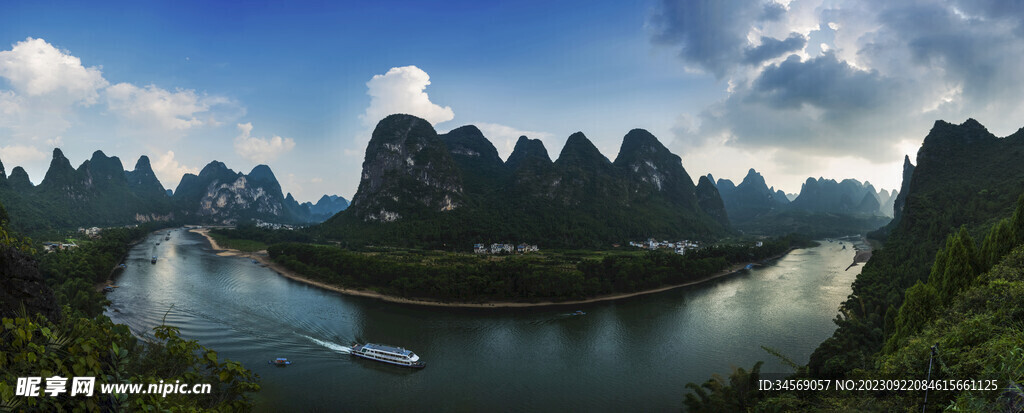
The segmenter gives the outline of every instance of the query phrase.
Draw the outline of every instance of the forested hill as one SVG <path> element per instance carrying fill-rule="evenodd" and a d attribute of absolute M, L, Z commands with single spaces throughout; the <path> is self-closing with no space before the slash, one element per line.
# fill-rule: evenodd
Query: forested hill
<path fill-rule="evenodd" d="M 959 126 L 938 120 L 925 139 L 917 155 L 917 164 L 900 194 L 904 202 L 900 216 L 883 247 L 876 251 L 853 285 L 853 294 L 841 305 L 837 331 L 811 355 L 809 366 L 813 377 L 843 377 L 854 369 L 865 369 L 872 366 L 876 355 L 896 329 L 898 315 L 905 291 L 916 283 L 927 281 L 936 255 L 949 235 L 963 231 L 962 239 L 982 240 L 999 220 L 1011 214 L 1017 199 L 1024 189 L 1024 129 L 1004 138 L 997 138 L 975 120 L 969 119 Z M 963 248 L 981 248 L 972 241 L 963 244 Z"/>
<path fill-rule="evenodd" d="M 319 226 L 319 233 L 349 245 L 375 244 L 466 249 L 479 242 L 526 242 L 545 246 L 604 247 L 634 239 L 714 239 L 727 233 L 720 216 L 711 216 L 700 205 L 719 205 L 721 201 L 705 199 L 718 194 L 707 190 L 699 203 L 695 185 L 678 158 L 648 132 L 637 128 L 626 135 L 616 161 L 610 162 L 581 132 L 570 136 L 556 161 L 551 161 L 542 143 L 522 136 L 505 164 L 500 160 L 492 144 L 473 126 L 462 127 L 440 136 L 426 120 L 407 115 L 391 115 L 379 122 L 367 147 L 360 184 L 350 208 Z"/>
<path fill-rule="evenodd" d="M 256 219 L 279 223 L 303 224 L 313 222 L 320 222 L 348 206 L 345 198 L 324 195 L 316 205 L 309 202 L 300 204 L 289 195 L 285 197 L 275 176 L 267 165 L 258 165 L 247 175 L 230 170 L 222 162 L 212 161 L 199 175 L 185 174 L 173 195 L 165 190 L 153 170 L 147 156 L 141 156 L 132 170 L 126 170 L 118 157 L 96 151 L 76 169 L 60 149 L 54 149 L 51 162 L 45 176 L 39 185 L 33 185 L 23 167 L 13 167 L 9 178 L 0 162 L 0 201 L 7 205 L 16 229 L 29 234 L 47 233 L 51 231 L 96 226 L 104 227 L 152 222 L 227 223 Z"/>

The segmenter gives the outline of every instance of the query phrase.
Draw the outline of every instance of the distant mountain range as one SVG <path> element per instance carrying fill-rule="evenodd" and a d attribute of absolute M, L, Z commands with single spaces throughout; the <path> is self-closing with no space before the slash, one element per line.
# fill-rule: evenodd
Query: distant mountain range
<path fill-rule="evenodd" d="M 76 169 L 59 149 L 55 149 L 45 177 L 37 187 L 33 185 L 23 168 L 16 166 L 8 177 L 0 162 L 0 200 L 14 218 L 13 223 L 18 229 L 28 232 L 83 226 L 101 226 L 160 221 L 200 223 L 229 223 L 257 219 L 272 222 L 297 224 L 320 222 L 348 206 L 342 197 L 324 195 L 317 204 L 296 202 L 290 195 L 283 197 L 278 181 L 269 167 L 262 165 L 256 167 L 247 175 L 231 171 L 222 162 L 213 161 L 197 175 L 185 174 L 174 193 L 163 188 L 152 169 L 148 157 L 140 157 L 132 171 L 126 171 L 118 157 L 109 157 L 99 150 Z"/>
<path fill-rule="evenodd" d="M 875 217 L 892 217 L 894 203 L 899 194 L 894 189 L 891 193 L 885 189 L 878 191 L 868 182 L 862 183 L 854 179 L 846 179 L 839 181 L 821 178 L 808 178 L 802 186 L 799 195 L 793 196 L 768 186 L 762 176 L 752 168 L 738 186 L 728 179 L 719 179 L 716 185 L 729 216 L 734 222 L 747 221 L 782 211 L 802 211 L 817 213 Z M 710 174 L 706 177 L 709 182 L 714 182 L 714 178 Z"/>
<path fill-rule="evenodd" d="M 367 147 L 360 184 L 349 208 L 318 227 L 325 235 L 348 242 L 436 246 L 453 245 L 469 248 L 474 242 L 529 242 L 572 247 L 599 246 L 647 237 L 711 239 L 727 234 L 728 221 L 715 188 L 696 188 L 680 161 L 652 135 L 641 129 L 631 130 L 624 138 L 617 159 L 610 161 L 580 132 L 570 135 L 557 160 L 552 162 L 542 142 L 521 136 L 505 163 L 492 145 L 475 126 L 464 126 L 439 136 L 428 121 L 409 115 L 391 115 L 379 122 Z"/>

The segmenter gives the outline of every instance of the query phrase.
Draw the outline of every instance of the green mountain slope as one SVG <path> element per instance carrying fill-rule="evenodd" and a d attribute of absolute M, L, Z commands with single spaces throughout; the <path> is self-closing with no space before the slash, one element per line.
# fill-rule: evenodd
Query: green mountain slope
<path fill-rule="evenodd" d="M 637 129 L 626 135 L 618 158 L 613 164 L 580 132 L 570 136 L 556 162 L 551 162 L 541 141 L 521 137 L 507 162 L 502 163 L 491 143 L 473 126 L 464 126 L 439 137 L 427 121 L 408 115 L 392 115 L 379 122 L 368 145 L 359 189 L 349 208 L 321 225 L 316 231 L 349 245 L 379 244 L 467 249 L 477 242 L 528 242 L 546 246 L 603 247 L 635 238 L 657 237 L 710 239 L 725 234 L 725 228 L 698 206 L 696 189 L 678 159 L 646 131 Z"/>
<path fill-rule="evenodd" d="M 905 291 L 916 283 L 928 280 L 932 262 L 947 236 L 962 227 L 975 239 L 980 239 L 1001 218 L 1009 215 L 1024 188 L 1024 163 L 1019 161 L 1024 153 L 1024 129 L 1004 138 L 997 138 L 976 121 L 970 119 L 958 126 L 937 120 L 918 153 L 917 164 L 900 194 L 906 200 L 899 217 L 883 248 L 875 252 L 853 285 L 853 293 L 841 307 L 837 331 L 812 354 L 809 365 L 812 375 L 819 377 L 838 377 L 846 375 L 852 370 L 869 368 L 887 338 L 893 334 Z"/>

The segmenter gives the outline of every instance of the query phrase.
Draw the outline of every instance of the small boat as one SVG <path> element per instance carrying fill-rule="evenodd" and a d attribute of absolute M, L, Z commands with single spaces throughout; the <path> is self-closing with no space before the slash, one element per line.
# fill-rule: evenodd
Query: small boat
<path fill-rule="evenodd" d="M 113 292 L 114 291 L 114 287 L 110 286 L 105 286 L 102 291 L 105 293 Z"/>
<path fill-rule="evenodd" d="M 157 261 L 157 256 L 153 255 L 151 259 L 151 263 L 155 264 Z"/>
<path fill-rule="evenodd" d="M 747 270 L 751 270 L 754 267 L 753 264 L 747 264 L 744 268 Z"/>
<path fill-rule="evenodd" d="M 583 315 L 587 314 L 585 312 L 581 310 L 578 310 L 574 312 L 570 315 L 577 316 Z"/>
<path fill-rule="evenodd" d="M 291 364 L 292 363 L 286 359 L 288 358 L 276 358 L 276 359 L 268 361 L 268 363 L 277 366 L 282 366 L 280 367 L 286 366 Z"/>
<path fill-rule="evenodd" d="M 409 350 L 403 348 L 371 343 L 365 344 L 353 344 L 350 353 L 353 357 L 357 357 L 400 366 L 418 369 L 425 367 L 425 363 L 421 362 L 419 356 Z"/>

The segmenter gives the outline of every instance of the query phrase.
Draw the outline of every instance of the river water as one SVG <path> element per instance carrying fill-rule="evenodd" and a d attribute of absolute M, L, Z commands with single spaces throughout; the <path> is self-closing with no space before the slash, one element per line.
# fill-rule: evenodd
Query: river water
<path fill-rule="evenodd" d="M 687 382 L 703 382 L 715 373 L 727 376 L 733 366 L 748 369 L 758 360 L 766 361 L 762 373 L 788 373 L 787 367 L 760 348 L 767 345 L 804 364 L 815 347 L 835 330 L 832 320 L 861 266 L 844 271 L 855 255 L 851 248 L 824 241 L 819 247 L 796 250 L 769 265 L 688 287 L 615 301 L 576 306 L 517 309 L 462 309 L 413 306 L 339 294 L 287 279 L 245 258 L 216 256 L 203 236 L 175 229 L 169 241 L 154 234 L 131 250 L 126 260 L 127 268 L 115 281 L 121 287 L 107 296 L 112 302 L 106 313 L 116 322 L 126 324 L 139 335 L 149 332 L 166 316 L 166 323 L 180 327 L 183 337 L 194 339 L 257 372 L 263 389 L 256 396 L 259 411 L 372 411 L 377 410 L 558 411 L 679 411 Z M 353 358 L 346 353 L 353 341 L 398 345 L 415 351 L 428 364 L 424 370 L 412 370 Z M 284 368 L 269 365 L 267 360 L 285 356 L 295 364 Z M 574 310 L 585 310 L 586 316 L 571 316 Z"/>

